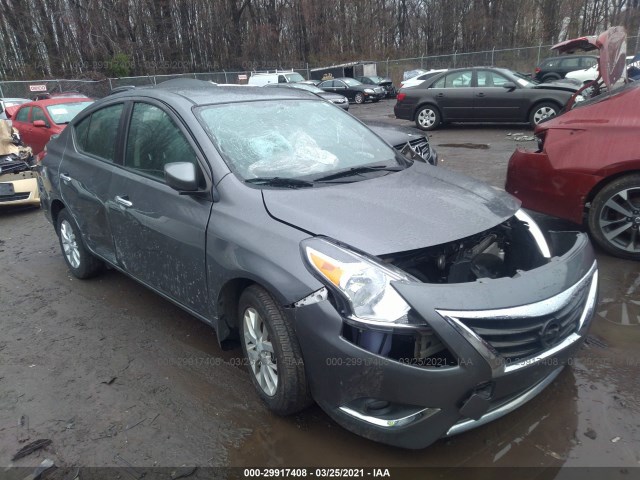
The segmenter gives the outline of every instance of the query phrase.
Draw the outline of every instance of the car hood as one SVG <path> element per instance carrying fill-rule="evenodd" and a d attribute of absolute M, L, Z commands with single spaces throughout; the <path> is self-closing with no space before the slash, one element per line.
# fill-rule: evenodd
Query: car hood
<path fill-rule="evenodd" d="M 380 255 L 416 249 L 445 243 L 473 235 L 499 224 L 514 215 L 520 205 L 519 201 L 508 194 L 465 176 L 417 162 L 403 171 L 359 182 L 322 187 L 291 190 L 283 189 L 263 189 L 263 196 L 266 209 L 273 218 L 314 235 L 327 236 L 373 255 Z"/>
<path fill-rule="evenodd" d="M 572 79 L 562 79 L 560 80 L 538 84 L 530 88 L 536 89 L 557 90 L 573 93 L 575 92 L 582 86 L 580 82 Z"/>
<path fill-rule="evenodd" d="M 331 92 L 325 92 L 321 93 L 316 94 L 324 99 L 328 101 L 340 100 L 345 98 L 344 95 L 339 94 Z"/>
<path fill-rule="evenodd" d="M 610 28 L 598 36 L 587 36 L 569 40 L 554 45 L 551 49 L 558 50 L 559 53 L 572 53 L 579 50 L 586 51 L 599 50 L 600 53 L 598 65 L 600 74 L 608 90 L 621 79 L 623 79 L 626 72 L 626 32 L 624 27 L 618 26 Z"/>

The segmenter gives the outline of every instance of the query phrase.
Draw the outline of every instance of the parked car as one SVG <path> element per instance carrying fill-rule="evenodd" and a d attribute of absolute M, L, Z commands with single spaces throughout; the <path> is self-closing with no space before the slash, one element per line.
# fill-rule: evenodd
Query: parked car
<path fill-rule="evenodd" d="M 252 73 L 248 81 L 248 85 L 261 86 L 274 83 L 276 84 L 300 82 L 305 80 L 301 74 L 293 71 L 279 71 L 272 73 Z"/>
<path fill-rule="evenodd" d="M 391 79 L 389 78 L 378 76 L 360 76 L 356 77 L 353 77 L 357 80 L 366 85 L 371 85 L 378 86 L 382 87 L 385 91 L 386 97 L 390 98 L 395 97 L 397 92 L 395 87 Z"/>
<path fill-rule="evenodd" d="M 11 122 L 7 120 L 0 120 L 0 206 L 17 205 L 40 205 L 39 194 L 36 177 L 36 173 L 33 169 L 34 163 L 31 150 L 23 146 L 16 129 L 12 127 Z"/>
<path fill-rule="evenodd" d="M 534 126 L 559 113 L 578 87 L 570 83 L 558 84 L 535 84 L 530 79 L 506 69 L 483 67 L 450 70 L 431 77 L 418 86 L 399 90 L 394 110 L 395 116 L 400 119 L 415 121 L 417 127 L 423 130 L 433 130 L 443 122 L 528 122 Z"/>
<path fill-rule="evenodd" d="M 385 97 L 385 90 L 379 86 L 372 86 L 366 85 L 352 78 L 344 77 L 326 80 L 317 85 L 324 91 L 336 93 L 346 96 L 349 100 L 359 104 L 365 103 L 368 100 L 376 102 Z"/>
<path fill-rule="evenodd" d="M 575 79 L 582 83 L 588 83 L 593 81 L 597 79 L 599 74 L 598 71 L 598 65 L 597 63 L 592 66 L 588 68 L 580 70 L 573 71 L 566 74 L 565 78 L 570 79 Z"/>
<path fill-rule="evenodd" d="M 308 79 L 310 80 L 306 80 L 296 83 L 309 84 L 315 86 L 317 86 L 323 80 L 312 79 Z"/>
<path fill-rule="evenodd" d="M 204 83 L 196 89 L 169 81 L 151 89 L 135 89 L 108 96 L 87 108 L 49 145 L 40 176 L 43 210 L 58 232 L 63 257 L 73 275 L 82 279 L 98 274 L 105 263 L 137 280 L 215 328 L 219 342 L 239 338 L 252 383 L 263 402 L 278 415 L 298 412 L 315 400 L 329 415 L 346 428 L 376 441 L 415 449 L 498 418 L 525 403 L 553 381 L 582 342 L 591 321 L 597 293 L 597 264 L 586 234 L 572 232 L 549 233 L 549 241 L 512 196 L 457 173 L 406 159 L 350 114 L 296 89 L 219 87 Z"/>
<path fill-rule="evenodd" d="M 538 141 L 538 151 L 517 149 L 510 159 L 507 174 L 506 190 L 520 199 L 525 207 L 577 223 L 586 225 L 594 241 L 610 254 L 640 261 L 640 152 L 637 147 L 640 133 L 637 110 L 640 99 L 640 85 L 636 82 L 612 89 L 541 125 L 534 131 Z M 614 85 L 624 74 L 624 52 L 620 50 L 625 38 L 619 36 L 619 31 L 614 28 L 591 40 L 595 48 L 600 47 L 600 71 L 605 73 L 610 85 Z"/>
<path fill-rule="evenodd" d="M 279 88 L 294 88 L 310 92 L 348 111 L 349 107 L 349 100 L 343 95 L 327 92 L 313 85 L 304 83 L 286 83 L 284 84 L 269 84 L 264 86 L 272 88 L 274 87 Z"/>
<path fill-rule="evenodd" d="M 431 146 L 427 136 L 407 133 L 399 129 L 372 125 L 367 126 L 385 141 L 385 142 L 404 155 L 419 161 L 422 161 L 434 166 L 438 166 L 438 155 L 435 149 Z"/>
<path fill-rule="evenodd" d="M 30 102 L 32 100 L 20 98 L 0 98 L 0 120 L 6 120 L 10 117 L 7 116 L 6 110 L 10 108 L 18 106 L 22 104 Z"/>
<path fill-rule="evenodd" d="M 24 143 L 31 147 L 35 155 L 40 153 L 53 135 L 59 134 L 78 113 L 91 104 L 94 100 L 83 97 L 60 97 L 27 103 L 20 106 L 12 116 L 13 125 L 18 129 Z"/>
<path fill-rule="evenodd" d="M 407 88 L 419 85 L 423 83 L 426 80 L 430 78 L 439 73 L 447 71 L 447 69 L 433 69 L 414 77 L 408 79 L 401 82 L 400 88 Z"/>
<path fill-rule="evenodd" d="M 598 63 L 598 57 L 591 55 L 563 55 L 565 56 L 550 57 L 543 60 L 536 67 L 533 74 L 533 79 L 544 83 L 563 78 L 570 72 L 587 69 L 594 66 Z"/>

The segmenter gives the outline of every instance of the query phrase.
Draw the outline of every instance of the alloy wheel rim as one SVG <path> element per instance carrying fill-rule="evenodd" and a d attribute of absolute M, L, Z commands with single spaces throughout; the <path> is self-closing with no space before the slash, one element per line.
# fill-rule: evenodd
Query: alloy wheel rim
<path fill-rule="evenodd" d="M 554 109 L 550 107 L 543 107 L 539 109 L 538 109 L 534 115 L 534 121 L 536 125 L 540 123 L 542 121 L 549 118 L 553 117 L 557 114 L 556 113 Z"/>
<path fill-rule="evenodd" d="M 247 355 L 251 370 L 260 388 L 269 396 L 274 396 L 276 392 L 278 384 L 278 372 L 274 349 L 265 323 L 256 309 L 251 307 L 246 309 L 243 317 L 244 327 L 244 339 Z"/>
<path fill-rule="evenodd" d="M 435 113 L 433 110 L 425 109 L 426 110 L 422 110 L 419 114 L 419 123 L 424 127 L 431 127 L 435 122 Z"/>
<path fill-rule="evenodd" d="M 635 253 L 640 253 L 640 187 L 633 187 L 614 193 L 605 203 L 600 213 L 598 220 L 598 224 L 601 232 L 609 244 L 616 248 L 626 252 Z"/>
<path fill-rule="evenodd" d="M 61 242 L 62 244 L 64 255 L 71 266 L 76 270 L 80 265 L 80 253 L 76 237 L 70 224 L 67 220 L 63 220 L 60 227 Z"/>
<path fill-rule="evenodd" d="M 355 97 L 355 99 L 356 103 L 360 104 L 363 103 L 363 98 L 364 98 L 362 94 L 357 94 Z"/>

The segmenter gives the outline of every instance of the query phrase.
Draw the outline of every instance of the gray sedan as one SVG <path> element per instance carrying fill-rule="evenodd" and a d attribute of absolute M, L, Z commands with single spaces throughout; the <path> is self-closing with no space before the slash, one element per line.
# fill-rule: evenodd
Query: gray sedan
<path fill-rule="evenodd" d="M 312 95 L 292 89 L 220 87 L 195 80 L 177 80 L 146 89 L 133 89 L 105 97 L 80 113 L 48 147 L 39 178 L 43 210 L 56 229 L 65 263 L 78 279 L 98 275 L 107 265 L 133 278 L 213 327 L 219 341 L 240 340 L 250 380 L 267 407 L 277 414 L 293 414 L 315 402 L 343 427 L 376 441 L 414 449 L 486 423 L 519 407 L 553 382 L 583 341 L 591 321 L 597 293 L 597 266 L 587 236 L 579 232 L 554 232 L 545 236 L 515 198 L 472 179 L 405 157 L 349 114 Z M 85 288 L 99 294 L 99 283 Z"/>
<path fill-rule="evenodd" d="M 396 118 L 415 121 L 417 127 L 423 130 L 433 130 L 443 123 L 452 122 L 528 122 L 535 127 L 541 122 L 560 113 L 571 97 L 579 87 L 570 83 L 537 84 L 524 76 L 506 69 L 480 67 L 453 70 L 434 76 L 417 86 L 400 89 L 394 111 Z"/>

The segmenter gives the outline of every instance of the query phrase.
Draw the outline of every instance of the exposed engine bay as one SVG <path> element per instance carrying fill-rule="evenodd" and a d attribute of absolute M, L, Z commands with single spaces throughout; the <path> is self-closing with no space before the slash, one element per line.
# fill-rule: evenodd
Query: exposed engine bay
<path fill-rule="evenodd" d="M 482 278 L 494 278 L 512 277 L 519 271 L 531 270 L 544 264 L 548 261 L 542 254 L 526 223 L 514 217 L 491 229 L 469 237 L 445 244 L 383 256 L 383 260 L 396 266 L 425 283 L 459 283 L 472 282 Z"/>
<path fill-rule="evenodd" d="M 34 161 L 31 148 L 24 145 L 17 130 L 11 124 L 9 120 L 0 120 L 0 174 L 17 173 L 29 170 L 33 167 Z"/>

